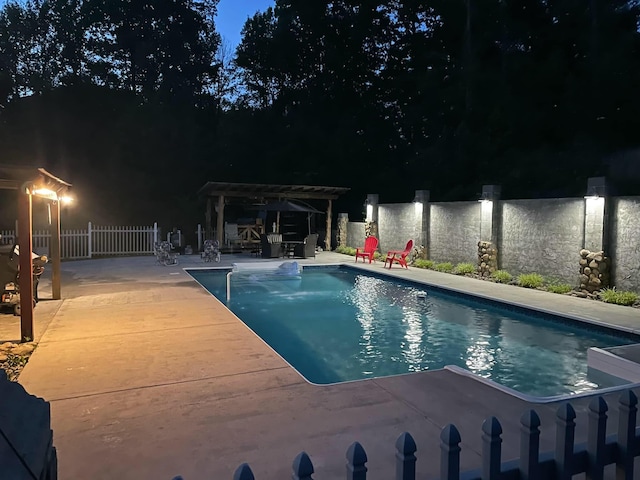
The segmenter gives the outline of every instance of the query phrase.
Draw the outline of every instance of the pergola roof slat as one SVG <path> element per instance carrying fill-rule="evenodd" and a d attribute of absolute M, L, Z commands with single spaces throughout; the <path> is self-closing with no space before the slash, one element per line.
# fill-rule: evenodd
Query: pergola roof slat
<path fill-rule="evenodd" d="M 326 200 L 336 199 L 351 189 L 344 187 L 297 185 L 254 184 L 246 183 L 208 182 L 197 192 L 200 197 L 222 196 L 229 197 L 250 198 L 254 197 L 269 198 L 327 199 Z"/>

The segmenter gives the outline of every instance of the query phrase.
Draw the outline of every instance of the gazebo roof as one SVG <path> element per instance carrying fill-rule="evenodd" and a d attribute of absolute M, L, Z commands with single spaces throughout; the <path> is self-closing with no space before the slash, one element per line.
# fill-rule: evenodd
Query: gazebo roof
<path fill-rule="evenodd" d="M 236 197 L 256 199 L 325 199 L 329 200 L 336 199 L 341 195 L 349 191 L 349 188 L 341 187 L 324 186 L 292 185 L 258 184 L 244 183 L 207 182 L 204 186 L 199 189 L 198 194 L 201 197 L 221 196 L 230 197 Z"/>
<path fill-rule="evenodd" d="M 38 187 L 53 187 L 53 189 L 58 190 L 63 187 L 66 188 L 71 187 L 71 184 L 64 181 L 50 173 L 43 168 L 32 166 L 21 166 L 5 164 L 0 164 L 0 189 L 18 189 L 26 182 L 32 183 Z"/>

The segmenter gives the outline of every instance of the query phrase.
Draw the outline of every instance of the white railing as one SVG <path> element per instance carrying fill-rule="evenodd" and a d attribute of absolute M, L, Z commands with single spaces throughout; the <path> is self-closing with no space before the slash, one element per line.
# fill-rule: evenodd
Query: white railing
<path fill-rule="evenodd" d="M 94 226 L 90 221 L 85 229 L 61 230 L 60 246 L 62 259 L 81 259 L 92 258 L 96 256 L 132 255 L 154 254 L 154 246 L 157 241 L 160 233 L 156 222 L 153 226 Z M 34 230 L 32 235 L 33 249 L 36 253 L 48 254 L 50 245 L 50 230 Z M 15 231 L 4 230 L 0 232 L 3 244 L 10 244 L 15 242 Z"/>

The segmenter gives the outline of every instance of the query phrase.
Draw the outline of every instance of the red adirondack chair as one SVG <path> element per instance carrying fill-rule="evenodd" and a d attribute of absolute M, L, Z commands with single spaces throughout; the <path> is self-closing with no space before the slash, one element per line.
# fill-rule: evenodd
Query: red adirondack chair
<path fill-rule="evenodd" d="M 364 247 L 359 247 L 356 249 L 355 262 L 359 257 L 363 258 L 363 263 L 365 260 L 365 258 L 368 258 L 370 264 L 374 259 L 374 254 L 377 248 L 379 240 L 374 236 L 370 236 L 365 239 Z"/>
<path fill-rule="evenodd" d="M 407 243 L 405 249 L 401 251 L 399 250 L 394 250 L 388 251 L 384 266 L 386 267 L 388 261 L 389 264 L 389 270 L 394 262 L 408 269 L 406 258 L 410 253 L 413 246 L 413 241 L 411 238 Z"/>

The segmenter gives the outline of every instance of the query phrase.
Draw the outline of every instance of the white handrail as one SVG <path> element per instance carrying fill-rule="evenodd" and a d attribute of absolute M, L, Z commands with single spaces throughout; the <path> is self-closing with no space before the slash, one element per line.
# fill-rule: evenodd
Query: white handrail
<path fill-rule="evenodd" d="M 231 271 L 227 273 L 226 280 L 226 297 L 228 303 L 230 299 L 230 281 L 233 271 Z"/>

